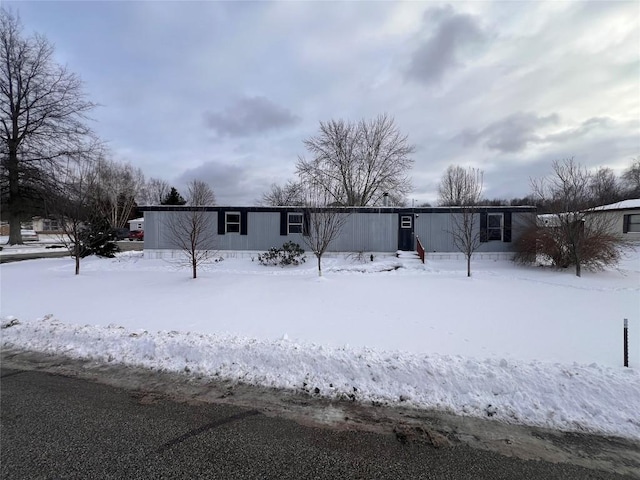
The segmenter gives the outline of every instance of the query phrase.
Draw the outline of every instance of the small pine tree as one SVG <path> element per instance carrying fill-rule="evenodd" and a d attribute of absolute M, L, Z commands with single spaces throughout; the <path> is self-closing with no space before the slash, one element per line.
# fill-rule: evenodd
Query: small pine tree
<path fill-rule="evenodd" d="M 186 201 L 178 192 L 175 187 L 171 187 L 170 191 L 161 203 L 161 205 L 185 205 Z"/>
<path fill-rule="evenodd" d="M 96 217 L 90 221 L 85 229 L 80 234 L 78 240 L 80 244 L 78 252 L 81 259 L 90 255 L 95 255 L 101 257 L 113 258 L 120 250 L 118 246 L 115 242 L 115 235 L 110 228 L 109 223 L 104 217 Z"/>

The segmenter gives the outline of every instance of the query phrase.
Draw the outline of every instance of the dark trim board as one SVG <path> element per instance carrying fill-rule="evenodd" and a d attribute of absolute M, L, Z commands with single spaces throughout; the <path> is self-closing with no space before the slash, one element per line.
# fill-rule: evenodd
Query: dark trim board
<path fill-rule="evenodd" d="M 213 211 L 211 212 L 236 211 L 241 213 L 256 212 L 299 212 L 304 211 L 306 207 L 302 206 L 286 206 L 270 207 L 248 206 L 184 206 L 157 205 L 155 206 L 141 206 L 137 209 L 143 212 L 148 211 Z M 347 213 L 366 213 L 417 214 L 440 213 L 461 213 L 464 209 L 460 207 L 342 207 L 327 207 L 313 210 L 328 211 L 341 211 Z M 480 206 L 475 208 L 477 212 L 512 212 L 517 213 L 528 212 L 532 213 L 537 211 L 535 206 Z"/>

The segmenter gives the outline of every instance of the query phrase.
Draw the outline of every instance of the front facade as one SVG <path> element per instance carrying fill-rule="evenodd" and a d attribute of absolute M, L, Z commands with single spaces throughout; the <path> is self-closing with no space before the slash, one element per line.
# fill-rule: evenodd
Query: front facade
<path fill-rule="evenodd" d="M 138 218 L 131 220 L 128 221 L 129 227 L 129 229 L 131 232 L 135 231 L 144 230 L 144 217 L 140 217 L 142 218 Z"/>
<path fill-rule="evenodd" d="M 630 199 L 608 205 L 597 207 L 590 212 L 589 215 L 604 215 L 608 217 L 612 233 L 623 235 L 625 239 L 633 241 L 640 241 L 640 199 Z"/>
<path fill-rule="evenodd" d="M 308 228 L 310 211 L 302 207 L 226 207 L 148 206 L 140 208 L 144 213 L 145 235 L 145 251 L 159 252 L 176 249 L 168 227 L 170 216 L 187 215 L 194 209 L 204 211 L 208 218 L 206 222 L 213 240 L 209 248 L 214 250 L 265 251 L 272 247 L 280 247 L 284 242 L 292 241 L 304 247 L 304 237 Z M 427 253 L 436 252 L 457 252 L 451 231 L 456 227 L 451 216 L 461 214 L 461 209 L 454 207 L 407 208 L 389 207 L 345 207 L 327 209 L 347 217 L 343 228 L 327 250 L 331 252 L 395 252 L 399 250 L 416 251 L 418 238 Z M 535 214 L 535 207 L 477 207 L 475 226 L 481 240 L 478 252 L 510 253 L 514 251 L 514 243 Z"/>

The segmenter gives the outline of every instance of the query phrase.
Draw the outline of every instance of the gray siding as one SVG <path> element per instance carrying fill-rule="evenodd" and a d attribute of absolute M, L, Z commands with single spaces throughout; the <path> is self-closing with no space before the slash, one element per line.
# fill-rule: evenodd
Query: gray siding
<path fill-rule="evenodd" d="M 397 214 L 377 213 L 352 213 L 349 216 L 338 238 L 332 242 L 328 251 L 347 252 L 356 252 L 360 251 L 367 252 L 391 252 L 397 250 L 397 232 L 398 228 L 397 223 Z"/>
<path fill-rule="evenodd" d="M 450 233 L 452 226 L 450 212 L 442 213 L 415 214 L 415 234 L 420 240 L 426 252 L 451 252 L 456 250 Z"/>
<path fill-rule="evenodd" d="M 414 214 L 414 232 L 420 239 L 427 252 L 457 252 L 450 232 L 453 227 L 450 211 L 442 209 L 373 209 L 369 212 L 364 209 L 358 209 L 348 214 L 348 219 L 338 238 L 333 241 L 328 250 L 334 252 L 395 252 L 398 246 L 399 214 Z M 214 239 L 213 250 L 265 251 L 272 247 L 277 247 L 288 241 L 296 242 L 307 250 L 302 234 L 280 235 L 280 211 L 276 209 L 263 208 L 257 211 L 247 210 L 247 234 L 234 233 L 218 234 L 218 212 L 213 207 L 206 211 L 210 232 Z M 188 209 L 164 210 L 156 210 L 149 208 L 144 210 L 145 226 L 145 249 L 154 250 L 170 250 L 176 247 L 166 226 L 170 216 L 189 215 Z M 526 222 L 526 218 L 535 215 L 535 210 L 515 211 L 507 208 L 503 210 L 512 211 L 512 242 L 492 241 L 481 243 L 478 252 L 511 252 Z M 479 213 L 475 225 L 479 232 Z M 502 210 L 494 209 L 497 213 Z"/>

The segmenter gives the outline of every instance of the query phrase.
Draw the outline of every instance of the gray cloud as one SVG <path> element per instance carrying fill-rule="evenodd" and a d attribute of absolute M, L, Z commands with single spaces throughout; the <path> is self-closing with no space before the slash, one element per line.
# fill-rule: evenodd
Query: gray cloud
<path fill-rule="evenodd" d="M 542 137 L 536 132 L 541 128 L 558 122 L 559 118 L 557 114 L 553 114 L 546 116 L 538 116 L 532 113 L 528 113 L 518 112 L 491 124 L 487 127 L 479 131 L 465 130 L 454 139 L 461 141 L 463 145 L 467 146 L 481 142 L 489 148 L 493 150 L 497 150 L 505 153 L 522 151 L 531 143 L 537 143 L 542 141 Z"/>
<path fill-rule="evenodd" d="M 564 142 L 574 140 L 584 136 L 596 129 L 609 127 L 614 123 L 609 117 L 594 117 L 588 119 L 575 128 L 566 129 L 558 133 L 549 135 L 544 138 L 544 142 Z"/>
<path fill-rule="evenodd" d="M 487 38 L 477 20 L 472 15 L 456 13 L 450 6 L 429 10 L 425 14 L 425 28 L 433 28 L 434 32 L 413 54 L 410 64 L 406 72 L 408 78 L 427 84 L 435 83 L 441 80 L 445 73 L 460 64 L 468 47 L 484 42 Z"/>
<path fill-rule="evenodd" d="M 300 121 L 299 117 L 293 114 L 287 109 L 277 105 L 265 97 L 261 96 L 250 97 L 244 95 L 232 105 L 219 112 L 207 112 L 204 117 L 208 127 L 214 130 L 221 136 L 239 137 L 252 135 L 296 124 Z"/>
<path fill-rule="evenodd" d="M 254 161 L 249 156 L 236 157 L 233 164 L 216 161 L 207 161 L 193 168 L 186 170 L 175 179 L 176 186 L 183 195 L 187 184 L 195 179 L 205 182 L 212 188 L 216 196 L 216 200 L 219 205 L 232 206 L 250 205 L 255 203 L 269 187 L 275 181 L 284 183 L 284 179 L 280 180 L 280 176 L 272 172 L 257 169 Z"/>
<path fill-rule="evenodd" d="M 223 202 L 231 195 L 237 193 L 239 185 L 246 176 L 246 169 L 236 165 L 228 165 L 214 161 L 210 161 L 202 164 L 197 167 L 185 171 L 176 179 L 178 188 L 182 188 L 186 191 L 186 185 L 191 181 L 195 179 L 205 182 L 213 189 L 218 203 Z"/>

